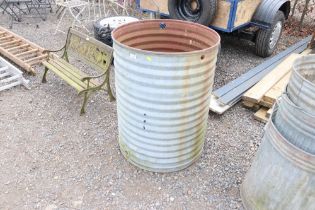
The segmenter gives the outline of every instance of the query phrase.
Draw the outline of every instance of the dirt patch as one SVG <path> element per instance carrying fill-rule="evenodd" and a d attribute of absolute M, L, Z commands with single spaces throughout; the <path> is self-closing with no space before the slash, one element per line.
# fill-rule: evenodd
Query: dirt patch
<path fill-rule="evenodd" d="M 85 116 L 80 116 L 79 113 L 83 98 L 77 96 L 77 92 L 50 72 L 47 84 L 40 83 L 44 68 L 38 67 L 36 76 L 24 75 L 30 80 L 31 90 L 18 87 L 0 93 L 0 200 L 0 209 L 147 209 L 243 209 L 239 193 L 239 187 L 249 166 L 262 137 L 264 124 L 259 123 L 252 118 L 253 113 L 238 104 L 222 116 L 209 113 L 205 147 L 201 158 L 190 167 L 180 172 L 165 174 L 146 172 L 135 167 L 127 162 L 119 151 L 117 127 L 116 102 L 109 102 L 107 92 L 99 92 L 92 96 Z M 222 35 L 222 47 L 215 78 L 215 88 L 219 87 L 259 64 L 264 60 L 254 55 L 255 49 L 252 43 L 233 37 Z M 51 13 L 47 21 L 27 20 L 13 26 L 14 32 L 48 49 L 59 49 L 65 42 L 66 34 L 53 35 L 57 22 L 56 17 Z M 285 49 L 292 40 L 297 41 L 299 39 L 285 35 L 281 41 L 279 50 Z M 7 27 L 8 19 L 6 15 L 0 15 L 0 25 Z"/>

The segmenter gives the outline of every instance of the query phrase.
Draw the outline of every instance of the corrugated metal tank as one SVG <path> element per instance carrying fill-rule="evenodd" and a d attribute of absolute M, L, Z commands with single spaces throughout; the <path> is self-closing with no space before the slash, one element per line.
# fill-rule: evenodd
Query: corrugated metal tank
<path fill-rule="evenodd" d="M 275 125 L 282 135 L 289 141 L 296 146 L 304 150 L 305 151 L 315 155 L 315 111 L 313 114 L 309 114 L 300 107 L 296 106 L 289 98 L 287 94 L 283 94 L 281 98 L 275 108 L 277 109 L 277 113 L 275 116 Z"/>
<path fill-rule="evenodd" d="M 115 75 L 119 132 L 119 142 L 121 151 L 127 160 L 139 167 L 148 170 L 158 172 L 168 172 L 180 170 L 189 166 L 201 155 L 207 126 L 208 110 L 213 83 L 218 50 L 220 42 L 220 36 L 214 31 L 206 27 L 193 23 L 175 20 L 147 20 L 124 25 L 114 30 L 112 34 L 114 41 Z"/>
<path fill-rule="evenodd" d="M 293 73 L 290 80 L 287 88 L 287 92 L 289 96 L 293 103 L 302 108 L 306 111 L 310 113 L 310 114 L 315 113 L 315 55 L 308 55 L 300 58 L 296 60 L 293 66 Z"/>
<path fill-rule="evenodd" d="M 289 142 L 285 138 L 277 129 L 272 121 L 268 122 L 262 142 L 250 169 L 246 175 L 245 179 L 241 187 L 241 195 L 244 206 L 248 210 L 315 210 L 315 156 L 300 149 Z M 276 114 L 277 110 L 273 113 Z"/>

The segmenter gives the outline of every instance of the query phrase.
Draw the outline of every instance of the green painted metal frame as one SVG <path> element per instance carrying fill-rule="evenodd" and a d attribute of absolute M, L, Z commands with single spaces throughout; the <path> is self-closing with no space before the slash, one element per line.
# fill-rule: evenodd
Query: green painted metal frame
<path fill-rule="evenodd" d="M 101 74 L 94 76 L 82 76 L 81 81 L 86 84 L 86 88 L 82 90 L 75 87 L 80 85 L 72 79 L 76 76 L 68 76 L 61 79 L 65 80 L 69 84 L 79 91 L 78 95 L 84 95 L 84 99 L 83 104 L 81 110 L 81 115 L 85 113 L 86 104 L 90 95 L 94 92 L 100 90 L 107 90 L 111 101 L 116 100 L 112 92 L 110 85 L 110 69 L 113 57 L 113 50 L 111 47 L 104 44 L 95 39 L 77 31 L 71 28 L 70 28 L 67 35 L 67 39 L 65 45 L 61 49 L 53 51 L 47 51 L 49 54 L 47 62 L 43 62 L 45 69 L 42 81 L 43 83 L 48 82 L 46 78 L 48 70 L 54 71 L 55 66 L 51 63 L 49 63 L 49 60 L 55 60 L 56 58 L 54 52 L 58 52 L 63 51 L 62 58 L 70 65 L 63 71 L 71 72 L 75 67 L 71 68 L 72 65 L 69 62 L 69 52 L 73 53 L 77 55 L 81 58 L 88 64 L 95 69 L 101 72 Z M 101 77 L 105 77 L 102 83 L 98 85 L 91 85 L 94 79 L 103 78 Z M 60 71 L 60 66 L 58 70 Z M 104 88 L 106 84 L 106 89 Z"/>

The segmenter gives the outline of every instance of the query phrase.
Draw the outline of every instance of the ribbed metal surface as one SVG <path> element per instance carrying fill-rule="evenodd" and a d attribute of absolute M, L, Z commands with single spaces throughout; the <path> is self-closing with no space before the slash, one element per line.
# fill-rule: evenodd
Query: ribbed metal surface
<path fill-rule="evenodd" d="M 266 127 L 265 134 L 259 149 L 250 169 L 246 175 L 245 179 L 241 187 L 241 195 L 243 203 L 246 209 L 251 210 L 257 209 L 262 210 L 286 210 L 290 209 L 309 210 L 315 210 L 315 156 L 305 152 L 302 150 L 296 147 L 285 139 L 277 129 L 271 120 Z M 274 114 L 278 113 L 276 110 Z"/>
<path fill-rule="evenodd" d="M 150 171 L 165 172 L 180 170 L 192 164 L 201 154 L 204 142 L 204 137 L 206 132 L 209 102 L 213 84 L 217 54 L 220 38 L 216 32 L 200 25 L 176 20 L 151 20 L 132 23 L 120 27 L 113 31 L 116 80 L 117 107 L 119 128 L 119 141 L 121 150 L 126 159 L 137 166 Z"/>
<path fill-rule="evenodd" d="M 296 146 L 304 150 L 305 151 L 315 155 L 315 113 L 312 115 L 306 112 L 301 108 L 297 106 L 290 100 L 286 94 L 283 94 L 278 104 L 275 108 L 278 110 L 275 119 L 275 124 L 278 129 L 283 136 L 289 141 Z"/>
<path fill-rule="evenodd" d="M 255 22 L 264 24 L 269 25 L 273 24 L 273 16 L 274 18 L 276 14 L 280 7 L 287 2 L 291 2 L 288 0 L 262 0 L 261 4 L 260 5 L 257 9 L 252 19 L 252 22 Z"/>
<path fill-rule="evenodd" d="M 292 102 L 303 109 L 311 114 L 315 114 L 315 55 L 308 55 L 300 58 L 296 60 L 293 66 L 293 73 L 291 77 L 288 85 L 287 90 L 288 95 Z"/>

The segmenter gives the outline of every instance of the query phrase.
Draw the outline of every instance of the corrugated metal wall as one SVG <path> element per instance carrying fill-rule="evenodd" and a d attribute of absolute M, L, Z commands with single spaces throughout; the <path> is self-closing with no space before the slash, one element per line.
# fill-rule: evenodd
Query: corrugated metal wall
<path fill-rule="evenodd" d="M 209 103 L 214 77 L 217 55 L 220 39 L 217 33 L 205 27 L 187 22 L 171 20 L 160 21 L 155 19 L 154 21 L 145 21 L 129 24 L 117 29 L 113 32 L 114 42 L 114 51 L 116 75 L 116 86 L 119 128 L 119 141 L 122 153 L 132 163 L 144 169 L 161 172 L 175 171 L 185 168 L 195 161 L 201 154 L 204 142 L 204 138 L 206 131 Z"/>

